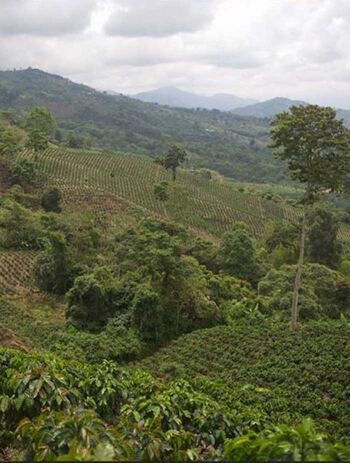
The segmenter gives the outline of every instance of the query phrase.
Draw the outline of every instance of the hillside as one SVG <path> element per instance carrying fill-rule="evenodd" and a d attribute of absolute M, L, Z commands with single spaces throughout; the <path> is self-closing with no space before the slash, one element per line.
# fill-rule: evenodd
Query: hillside
<path fill-rule="evenodd" d="M 161 88 L 132 95 L 132 97 L 146 102 L 151 102 L 174 107 L 193 108 L 216 109 L 222 111 L 227 111 L 252 104 L 257 102 L 257 100 L 241 98 L 231 94 L 226 94 L 222 93 L 209 96 L 200 95 L 192 92 L 184 91 L 174 87 L 163 87 Z"/>
<path fill-rule="evenodd" d="M 278 97 L 263 102 L 257 103 L 243 107 L 235 109 L 232 111 L 234 114 L 238 114 L 242 116 L 249 116 L 259 118 L 271 118 L 275 116 L 278 112 L 285 111 L 292 105 L 307 105 L 308 103 L 301 101 L 295 100 L 291 100 L 287 98 Z"/>
<path fill-rule="evenodd" d="M 135 205 L 140 206 L 152 213 L 186 225 L 202 234 L 220 238 L 224 232 L 230 229 L 235 222 L 240 221 L 246 222 L 252 233 L 257 237 L 261 236 L 267 223 L 271 221 L 296 221 L 300 212 L 285 201 L 273 197 L 266 199 L 258 191 L 254 192 L 254 188 L 245 187 L 219 178 L 208 179 L 204 173 L 181 170 L 179 174 L 179 183 L 172 185 L 170 173 L 160 166 L 146 158 L 129 154 L 63 149 L 51 149 L 37 155 L 38 166 L 45 175 L 50 185 L 58 186 L 63 192 L 65 201 L 72 203 L 87 202 L 94 206 L 97 212 L 102 213 L 107 210 L 105 194 L 112 195 L 109 201 L 113 210 L 113 202 L 117 204 L 121 198 Z M 170 181 L 170 200 L 165 203 L 157 200 L 153 192 L 154 185 L 161 181 Z M 348 241 L 350 237 L 350 228 L 343 225 L 341 236 L 344 241 Z M 28 151 L 24 151 L 20 156 L 30 159 L 33 155 Z"/>
<path fill-rule="evenodd" d="M 189 152 L 188 166 L 212 168 L 225 175 L 242 181 L 277 182 L 285 179 L 283 165 L 273 158 L 270 150 L 266 148 L 269 137 L 269 122 L 238 116 L 227 112 L 173 108 L 147 103 L 121 95 L 113 96 L 99 92 L 86 86 L 74 83 L 64 78 L 33 69 L 28 69 L 23 71 L 12 71 L 0 72 L 0 108 L 16 110 L 21 115 L 36 105 L 48 107 L 57 120 L 60 131 L 57 136 L 61 142 L 69 133 L 91 137 L 94 146 L 126 152 L 130 152 L 156 157 L 164 154 L 172 143 L 181 143 Z"/>
<path fill-rule="evenodd" d="M 302 414 L 313 417 L 327 429 L 336 435 L 349 435 L 350 430 L 347 414 L 349 402 L 347 378 L 350 372 L 350 355 L 348 339 L 350 332 L 349 325 L 337 323 L 310 323 L 303 325 L 297 334 L 291 334 L 285 325 L 262 320 L 250 322 L 246 321 L 236 321 L 233 326 L 221 326 L 196 332 L 184 336 L 137 365 L 161 377 L 183 377 L 190 378 L 205 391 L 211 391 L 216 399 L 227 405 L 233 406 L 238 402 L 243 406 L 255 408 L 260 411 L 260 420 L 284 421 L 298 420 Z"/>

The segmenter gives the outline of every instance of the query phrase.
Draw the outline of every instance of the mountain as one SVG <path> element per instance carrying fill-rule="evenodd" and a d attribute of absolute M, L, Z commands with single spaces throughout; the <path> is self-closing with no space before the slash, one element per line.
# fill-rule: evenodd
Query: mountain
<path fill-rule="evenodd" d="M 173 87 L 164 87 L 150 91 L 139 93 L 131 96 L 142 101 L 156 103 L 173 107 L 193 108 L 216 109 L 223 111 L 227 111 L 244 106 L 255 103 L 257 100 L 241 98 L 231 94 L 220 93 L 210 96 L 206 96 L 186 91 Z"/>
<path fill-rule="evenodd" d="M 288 110 L 289 107 L 293 105 L 307 105 L 308 103 L 304 101 L 295 100 L 291 100 L 287 98 L 277 97 L 263 102 L 257 103 L 243 107 L 234 109 L 232 112 L 235 114 L 245 116 L 251 116 L 259 118 L 270 118 L 275 116 L 279 112 Z"/>
<path fill-rule="evenodd" d="M 225 175 L 242 181 L 257 182 L 277 182 L 285 179 L 283 164 L 275 159 L 267 147 L 270 127 L 267 121 L 239 116 L 229 112 L 211 111 L 203 109 L 193 109 L 173 108 L 144 102 L 122 95 L 111 95 L 71 81 L 62 77 L 31 68 L 20 71 L 0 71 L 0 109 L 15 110 L 22 119 L 33 106 L 46 106 L 57 120 L 59 131 L 57 140 L 62 143 L 71 132 L 80 137 L 90 137 L 95 147 L 145 155 L 155 158 L 164 155 L 172 143 L 182 144 L 188 153 L 187 167 L 197 168 L 204 167 L 216 170 Z"/>

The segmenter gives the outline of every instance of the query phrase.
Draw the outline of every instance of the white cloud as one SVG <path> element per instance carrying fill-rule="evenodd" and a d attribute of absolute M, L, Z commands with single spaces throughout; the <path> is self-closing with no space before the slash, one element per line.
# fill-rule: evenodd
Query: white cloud
<path fill-rule="evenodd" d="M 43 36 L 52 36 L 79 32 L 89 25 L 91 10 L 96 4 L 96 0 L 1 0 L 0 5 L 0 35 L 16 35 L 23 34 Z"/>
<path fill-rule="evenodd" d="M 214 0 L 90 0 L 0 0 L 0 67 L 7 68 L 32 66 L 63 75 L 95 87 L 131 93 L 165 85 L 172 85 L 204 93 L 229 92 L 261 99 L 277 96 L 284 96 L 332 105 L 350 107 L 350 0 Z M 16 15 L 15 3 L 25 5 L 25 9 Z"/>
<path fill-rule="evenodd" d="M 214 12 L 215 0 L 120 0 L 114 12 L 109 19 L 106 25 L 106 32 L 111 35 L 134 37 L 148 36 L 153 37 L 164 37 L 173 35 L 179 33 L 191 33 L 200 30 L 205 26 L 212 21 Z M 217 3 L 221 0 L 216 0 Z"/>

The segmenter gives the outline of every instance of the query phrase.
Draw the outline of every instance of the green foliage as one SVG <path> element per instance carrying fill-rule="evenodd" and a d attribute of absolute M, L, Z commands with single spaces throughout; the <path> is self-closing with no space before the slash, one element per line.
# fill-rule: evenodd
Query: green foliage
<path fill-rule="evenodd" d="M 166 201 L 169 199 L 168 186 L 168 182 L 163 181 L 154 185 L 154 194 L 156 198 L 160 201 Z"/>
<path fill-rule="evenodd" d="M 55 122 L 50 112 L 47 108 L 41 107 L 34 107 L 29 113 L 26 118 L 25 126 L 27 130 L 37 130 L 44 133 L 48 135 L 55 127 Z"/>
<path fill-rule="evenodd" d="M 330 210 L 319 205 L 311 210 L 308 219 L 307 250 L 307 254 L 312 262 L 316 262 L 327 266 L 331 268 L 337 268 L 341 259 L 342 249 L 342 245 L 337 238 L 339 230 L 339 223 L 334 213 Z"/>
<path fill-rule="evenodd" d="M 126 305 L 131 302 L 132 292 L 130 296 L 130 288 L 126 285 L 114 278 L 111 269 L 106 267 L 96 267 L 93 272 L 82 275 L 75 279 L 74 284 L 67 295 L 67 317 L 77 321 L 84 322 L 87 324 L 93 323 L 104 324 Z"/>
<path fill-rule="evenodd" d="M 166 169 L 170 169 L 172 172 L 173 179 L 175 182 L 176 178 L 176 171 L 179 166 L 186 160 L 187 154 L 183 147 L 182 147 L 178 145 L 172 145 L 169 149 L 167 154 L 164 160 L 164 166 Z"/>
<path fill-rule="evenodd" d="M 218 251 L 217 260 L 222 269 L 237 277 L 248 281 L 255 285 L 256 285 L 261 272 L 257 259 L 255 243 L 244 224 L 236 224 L 232 232 L 228 232 L 224 234 L 223 239 Z"/>
<path fill-rule="evenodd" d="M 37 172 L 35 164 L 31 161 L 26 159 L 22 159 L 17 161 L 11 169 L 11 178 L 12 184 L 20 185 L 24 187 L 28 185 L 32 185 L 35 181 L 37 176 Z"/>
<path fill-rule="evenodd" d="M 28 132 L 28 139 L 27 146 L 37 152 L 43 151 L 48 148 L 49 144 L 49 136 L 55 127 L 55 122 L 47 108 L 39 107 L 35 107 L 28 114 L 26 119 L 25 126 Z"/>
<path fill-rule="evenodd" d="M 149 398 L 141 397 L 123 408 L 122 420 L 118 426 L 119 429 L 129 429 L 127 436 L 139 449 L 137 453 L 144 460 L 177 460 L 207 458 L 219 456 L 226 436 L 237 434 L 237 418 L 224 407 L 219 405 L 215 401 L 204 394 L 196 391 L 190 384 L 182 380 L 169 385 Z"/>
<path fill-rule="evenodd" d="M 43 193 L 41 199 L 41 204 L 45 211 L 50 212 L 54 212 L 58 213 L 61 212 L 60 201 L 61 203 L 62 196 L 61 191 L 56 188 L 51 188 Z"/>
<path fill-rule="evenodd" d="M 44 243 L 44 249 L 37 259 L 33 272 L 36 283 L 40 289 L 57 294 L 64 294 L 72 284 L 77 271 L 73 265 L 70 254 L 64 235 L 59 232 L 51 232 L 48 235 Z"/>
<path fill-rule="evenodd" d="M 112 433 L 109 432 L 105 423 L 98 418 L 92 411 L 74 410 L 75 409 L 63 412 L 52 412 L 48 414 L 41 415 L 36 419 L 32 421 L 27 418 L 21 421 L 18 428 L 18 433 L 23 443 L 27 448 L 33 450 L 28 455 L 36 461 L 56 461 L 61 456 L 74 456 L 73 460 L 85 460 L 98 455 L 98 446 L 111 448 L 113 457 L 115 455 L 113 443 L 116 443 Z M 63 462 L 67 459 L 63 457 Z"/>
<path fill-rule="evenodd" d="M 339 444 L 333 445 L 325 434 L 317 431 L 314 422 L 310 419 L 305 419 L 302 423 L 294 427 L 283 425 L 269 430 L 265 430 L 258 434 L 253 432 L 246 435 L 240 436 L 232 440 L 227 440 L 225 444 L 225 457 L 231 461 L 239 462 L 252 461 L 347 461 L 350 457 L 350 448 Z"/>
<path fill-rule="evenodd" d="M 47 134 L 38 129 L 30 129 L 28 136 L 27 147 L 33 150 L 37 153 L 37 152 L 44 151 L 48 148 L 49 144 L 49 138 Z"/>
<path fill-rule="evenodd" d="M 249 321 L 245 318 L 241 320 L 235 320 L 232 326 L 218 326 L 184 335 L 137 365 L 163 378 L 165 372 L 172 366 L 175 374 L 195 382 L 196 388 L 210 395 L 230 409 L 245 412 L 251 410 L 240 422 L 240 434 L 253 429 L 259 431 L 269 423 L 275 425 L 283 423 L 292 424 L 301 420 L 306 416 L 310 416 L 335 439 L 342 439 L 349 444 L 349 388 L 348 379 L 350 368 L 349 336 L 350 325 L 334 321 L 301 323 L 297 333 L 291 333 L 286 323 L 265 319 Z"/>
<path fill-rule="evenodd" d="M 40 249 L 43 235 L 43 231 L 40 223 L 39 216 L 31 211 L 31 210 L 12 200 L 7 199 L 1 204 L 0 211 L 0 243 L 4 248 L 19 249 Z"/>
<path fill-rule="evenodd" d="M 304 276 L 301 288 L 299 308 L 299 315 L 300 319 L 314 319 L 327 317 L 332 318 L 339 318 L 341 312 L 350 308 L 350 282 L 345 280 L 341 275 L 320 264 L 308 264 L 304 266 Z M 272 270 L 259 282 L 258 289 L 260 295 L 269 297 L 271 306 L 274 310 L 281 311 L 288 316 L 291 304 L 293 285 L 296 270 L 296 266 L 284 266 L 279 270 Z"/>
<path fill-rule="evenodd" d="M 271 223 L 267 225 L 265 233 L 264 240 L 265 245 L 268 252 L 271 253 L 278 247 L 281 246 L 285 249 L 289 250 L 297 257 L 298 246 L 299 236 L 299 232 L 298 227 L 294 224 L 279 222 Z"/>
<path fill-rule="evenodd" d="M 0 73 L 0 106 L 4 108 L 12 108 L 22 112 L 28 110 L 28 100 L 38 105 L 51 107 L 64 137 L 73 130 L 80 136 L 91 136 L 96 147 L 150 156 L 155 158 L 163 155 L 171 144 L 181 144 L 188 151 L 192 167 L 207 167 L 226 175 L 242 181 L 278 181 L 285 180 L 281 164 L 275 160 L 266 146 L 269 135 L 269 125 L 268 120 L 241 117 L 228 112 L 163 107 L 158 105 L 152 105 L 121 95 L 110 96 L 62 78 L 33 69 Z M 249 146 L 253 136 L 256 141 L 255 146 Z M 19 98 L 25 94 L 28 98 Z"/>
<path fill-rule="evenodd" d="M 147 340 L 158 340 L 162 337 L 164 329 L 163 322 L 164 324 L 164 310 L 161 304 L 159 295 L 150 286 L 143 284 L 145 285 L 139 285 L 135 294 L 132 307 L 133 309 L 133 317 L 135 325 L 140 332 L 142 337 Z"/>
<path fill-rule="evenodd" d="M 350 259 L 344 259 L 341 263 L 339 270 L 339 272 L 343 274 L 345 276 L 350 278 Z"/>
<path fill-rule="evenodd" d="M 12 127 L 7 127 L 0 125 L 0 156 L 14 156 L 19 149 L 20 145 L 20 137 L 17 130 Z"/>
<path fill-rule="evenodd" d="M 337 192 L 342 190 L 344 178 L 349 171 L 350 161 L 350 141 L 349 132 L 342 120 L 337 119 L 336 111 L 331 108 L 325 108 L 314 105 L 306 106 L 292 106 L 289 111 L 278 114 L 272 123 L 272 133 L 273 147 L 281 150 L 276 151 L 276 156 L 287 161 L 292 178 L 307 185 L 307 195 L 313 195 L 323 191 Z M 312 198 L 306 197 L 308 201 Z"/>

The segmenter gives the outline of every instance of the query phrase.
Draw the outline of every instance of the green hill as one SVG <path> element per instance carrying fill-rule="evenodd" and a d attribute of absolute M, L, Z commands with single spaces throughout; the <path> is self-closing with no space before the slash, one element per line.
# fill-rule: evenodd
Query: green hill
<path fill-rule="evenodd" d="M 238 183 L 228 181 L 220 177 L 209 179 L 205 174 L 180 170 L 177 183 L 173 185 L 170 174 L 162 167 L 145 157 L 119 153 L 53 148 L 37 155 L 36 161 L 48 184 L 56 186 L 62 190 L 66 203 L 71 204 L 78 203 L 94 205 L 96 212 L 104 214 L 108 209 L 107 202 L 111 213 L 120 207 L 120 200 L 126 200 L 133 204 L 144 208 L 155 215 L 179 222 L 202 234 L 218 238 L 236 222 L 241 221 L 247 223 L 252 233 L 257 237 L 261 236 L 267 223 L 271 221 L 295 222 L 299 214 L 299 210 L 280 199 L 267 199 L 254 188 L 249 189 Z M 158 201 L 153 193 L 154 185 L 161 181 L 170 181 L 170 199 L 166 202 Z M 350 227 L 342 225 L 341 236 L 344 242 L 348 242 L 350 237 Z M 32 158 L 32 154 L 25 150 L 20 157 Z M 107 200 L 105 194 L 111 195 Z"/>
<path fill-rule="evenodd" d="M 172 108 L 144 102 L 121 95 L 112 96 L 95 90 L 87 86 L 74 83 L 61 77 L 33 69 L 28 69 L 23 71 L 0 71 L 0 108 L 16 110 L 21 115 L 36 105 L 48 107 L 56 119 L 61 132 L 59 138 L 65 138 L 68 133 L 91 137 L 95 146 L 126 152 L 131 152 L 155 157 L 165 153 L 171 143 L 177 142 L 184 145 L 190 154 L 189 165 L 209 167 L 233 178 L 245 181 L 279 181 L 285 178 L 282 164 L 275 160 L 266 145 L 269 137 L 269 121 L 241 117 L 228 112 L 188 109 Z"/>

